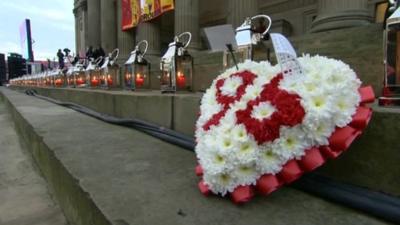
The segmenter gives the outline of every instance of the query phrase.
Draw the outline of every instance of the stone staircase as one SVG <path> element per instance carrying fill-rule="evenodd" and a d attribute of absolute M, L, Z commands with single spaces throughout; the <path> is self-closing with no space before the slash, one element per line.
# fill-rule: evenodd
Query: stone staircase
<path fill-rule="evenodd" d="M 194 174 L 196 159 L 193 153 L 131 129 L 105 123 L 77 112 L 22 93 L 7 89 L 0 88 L 0 97 L 6 104 L 9 111 L 23 140 L 29 143 L 32 155 L 47 181 L 68 220 L 73 224 L 114 224 L 119 225 L 138 224 L 270 224 L 388 224 L 388 223 L 343 206 L 338 205 L 289 187 L 285 187 L 267 197 L 258 196 L 249 203 L 241 206 L 234 205 L 230 200 L 213 196 L 206 198 L 197 189 L 198 178 Z M 355 172 L 359 168 L 355 168 L 350 172 Z"/>

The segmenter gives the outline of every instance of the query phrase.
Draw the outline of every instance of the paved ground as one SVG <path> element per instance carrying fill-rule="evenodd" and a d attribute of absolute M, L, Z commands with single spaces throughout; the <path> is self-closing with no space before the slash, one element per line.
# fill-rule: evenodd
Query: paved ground
<path fill-rule="evenodd" d="M 68 224 L 59 208 L 52 200 L 48 192 L 45 180 L 39 174 L 36 167 L 32 164 L 32 160 L 26 151 L 21 146 L 10 115 L 6 111 L 4 103 L 0 99 L 0 225 L 64 225 Z"/>

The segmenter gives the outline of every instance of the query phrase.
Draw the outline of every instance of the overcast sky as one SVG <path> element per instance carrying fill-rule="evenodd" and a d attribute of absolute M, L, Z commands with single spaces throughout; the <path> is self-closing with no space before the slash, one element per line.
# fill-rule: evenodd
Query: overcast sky
<path fill-rule="evenodd" d="M 75 46 L 74 24 L 73 7 L 73 0 L 0 0 L 0 53 L 5 53 L 13 52 L 22 53 L 20 41 L 19 28 L 22 22 L 27 18 L 31 20 L 31 25 L 32 37 L 34 41 L 33 48 L 35 60 L 44 60 L 47 58 L 54 58 L 58 49 L 68 48 L 75 52 Z"/>

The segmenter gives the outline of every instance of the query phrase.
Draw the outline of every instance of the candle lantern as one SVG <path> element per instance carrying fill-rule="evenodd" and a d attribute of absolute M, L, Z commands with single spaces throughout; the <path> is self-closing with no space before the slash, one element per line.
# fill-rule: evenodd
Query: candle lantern
<path fill-rule="evenodd" d="M 41 86 L 41 74 L 39 73 L 35 75 L 35 86 Z"/>
<path fill-rule="evenodd" d="M 150 64 L 144 57 L 147 51 L 148 47 L 148 42 L 145 40 L 141 40 L 135 47 L 134 51 L 132 51 L 130 56 L 125 63 L 125 77 L 124 75 L 125 83 L 125 88 L 130 90 L 143 89 L 150 89 Z"/>
<path fill-rule="evenodd" d="M 400 7 L 386 20 L 386 28 L 384 32 L 384 62 L 385 68 L 384 72 L 383 87 L 382 95 L 379 99 L 379 105 L 383 106 L 387 106 L 394 105 L 400 106 Z"/>
<path fill-rule="evenodd" d="M 86 69 L 86 78 L 87 84 L 89 87 L 96 88 L 100 86 L 100 70 L 99 65 L 103 59 L 101 56 L 94 61 L 92 59 L 89 63 L 89 64 Z"/>
<path fill-rule="evenodd" d="M 45 77 L 43 72 L 42 72 L 38 74 L 38 86 L 42 87 L 45 86 Z"/>
<path fill-rule="evenodd" d="M 59 88 L 61 87 L 65 87 L 66 83 L 66 77 L 63 71 L 61 70 L 56 70 L 53 76 L 54 76 L 54 86 Z"/>
<path fill-rule="evenodd" d="M 75 72 L 76 68 L 74 65 L 71 65 L 68 69 L 66 73 L 67 85 L 69 87 L 76 87 L 74 72 Z"/>
<path fill-rule="evenodd" d="M 55 80 L 57 73 L 58 75 L 58 70 L 51 70 L 53 71 L 49 71 L 49 73 L 47 75 L 49 82 L 49 87 L 54 87 L 55 85 Z"/>
<path fill-rule="evenodd" d="M 37 74 L 33 74 L 32 76 L 31 74 L 31 86 L 36 86 L 38 82 L 37 81 L 37 77 L 38 79 Z"/>
<path fill-rule="evenodd" d="M 161 59 L 160 66 L 161 72 L 162 72 L 160 80 L 161 84 L 161 93 L 170 92 L 174 92 L 178 90 L 187 90 L 192 91 L 193 81 L 193 59 L 186 49 L 190 43 L 191 39 L 191 32 L 184 32 L 174 38 L 174 42 L 170 43 L 167 51 Z M 185 44 L 182 40 L 185 35 L 187 36 L 186 42 Z"/>
<path fill-rule="evenodd" d="M 50 76 L 51 72 L 52 71 L 46 71 L 44 77 L 45 75 L 45 86 L 49 87 L 52 86 L 53 82 L 52 81 L 52 76 Z"/>
<path fill-rule="evenodd" d="M 103 65 L 101 67 L 101 75 L 100 79 L 101 87 L 103 88 L 110 89 L 120 87 L 119 69 L 119 65 L 115 62 L 118 57 L 119 53 L 119 49 L 114 49 L 110 54 L 109 52 L 109 56 L 105 58 Z"/>
<path fill-rule="evenodd" d="M 83 64 L 76 64 L 73 72 L 73 76 L 75 81 L 75 87 L 87 87 L 88 85 L 88 80 L 86 72 Z"/>
<path fill-rule="evenodd" d="M 253 60 L 254 52 L 255 47 L 261 43 L 263 39 L 267 39 L 267 34 L 271 26 L 271 20 L 269 16 L 265 15 L 257 15 L 250 18 L 246 18 L 244 22 L 240 27 L 236 28 L 235 40 L 237 44 L 237 48 L 234 52 L 228 51 L 234 49 L 225 50 L 223 57 L 223 63 L 224 69 L 230 68 L 235 65 L 235 60 L 236 58 L 236 63 L 241 63 L 247 60 Z M 235 59 L 231 58 L 233 53 Z M 267 25 L 264 23 L 268 23 Z"/>

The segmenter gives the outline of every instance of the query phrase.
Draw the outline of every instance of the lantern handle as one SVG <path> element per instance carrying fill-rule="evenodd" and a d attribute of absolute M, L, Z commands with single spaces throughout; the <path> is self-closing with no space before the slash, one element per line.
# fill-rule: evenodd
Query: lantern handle
<path fill-rule="evenodd" d="M 114 61 L 118 58 L 120 50 L 118 49 L 120 48 L 116 48 L 110 53 L 109 58 L 109 59 Z M 115 55 L 115 57 L 111 57 L 114 55 Z"/>
<path fill-rule="evenodd" d="M 145 48 L 142 54 L 143 57 L 146 53 L 148 48 L 148 44 L 149 45 L 147 40 L 140 40 L 142 41 L 138 42 L 137 46 L 136 44 L 135 50 L 140 50 L 140 46 L 143 44 L 145 44 Z"/>
<path fill-rule="evenodd" d="M 102 55 L 101 57 L 100 55 L 94 62 L 98 67 L 100 63 L 103 59 Z"/>
<path fill-rule="evenodd" d="M 268 25 L 266 29 L 262 34 L 263 39 L 264 38 L 270 29 L 272 24 L 272 21 L 270 17 L 266 15 L 261 14 L 259 15 L 258 15 L 251 17 L 251 21 L 252 20 L 259 18 L 263 18 L 267 20 L 268 21 Z"/>
<path fill-rule="evenodd" d="M 185 49 L 187 48 L 190 43 L 192 38 L 192 34 L 189 32 L 184 32 L 182 33 L 177 36 L 178 38 L 178 40 L 180 40 L 182 36 L 187 35 L 189 36 L 187 41 L 183 47 Z"/>

